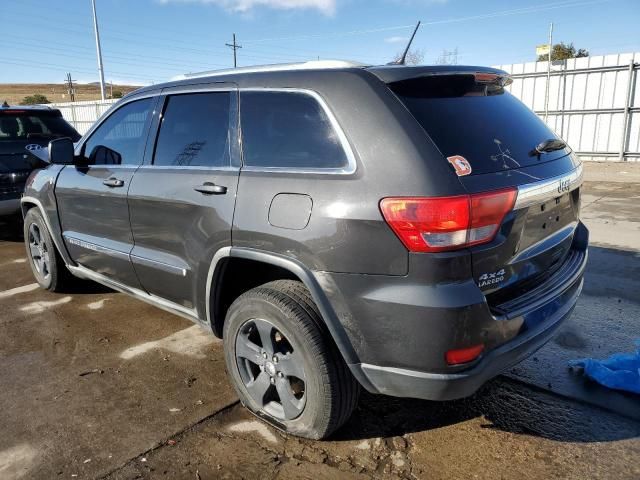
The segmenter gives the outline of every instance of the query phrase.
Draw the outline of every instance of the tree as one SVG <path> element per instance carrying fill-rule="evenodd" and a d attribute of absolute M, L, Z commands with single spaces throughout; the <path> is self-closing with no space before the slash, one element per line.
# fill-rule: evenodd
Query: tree
<path fill-rule="evenodd" d="M 423 63 L 424 57 L 424 51 L 421 49 L 410 49 L 407 53 L 405 60 L 405 65 L 419 65 Z M 394 62 L 398 62 L 401 58 L 403 52 L 398 52 L 394 58 Z"/>
<path fill-rule="evenodd" d="M 47 104 L 51 103 L 47 98 L 45 95 L 39 94 L 33 94 L 35 95 L 25 96 L 21 103 L 23 105 L 30 105 Z"/>
<path fill-rule="evenodd" d="M 554 44 L 552 49 L 551 56 L 551 61 L 558 60 L 564 60 L 574 58 L 589 57 L 589 52 L 585 49 L 576 49 L 572 43 L 566 44 L 564 42 L 560 42 L 559 44 Z M 548 61 L 548 55 L 539 55 L 537 61 Z"/>
<path fill-rule="evenodd" d="M 114 90 L 112 93 L 111 98 L 115 99 L 122 98 L 123 96 L 123 92 L 119 90 Z"/>

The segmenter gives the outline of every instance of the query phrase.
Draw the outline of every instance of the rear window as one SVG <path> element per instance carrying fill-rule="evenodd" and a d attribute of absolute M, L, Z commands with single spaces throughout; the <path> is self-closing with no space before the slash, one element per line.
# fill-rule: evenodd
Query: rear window
<path fill-rule="evenodd" d="M 538 155 L 534 153 L 537 145 L 546 140 L 557 138 L 555 134 L 527 107 L 497 84 L 476 82 L 474 75 L 437 75 L 392 83 L 388 85 L 422 126 L 445 157 L 463 156 L 472 167 L 472 174 L 490 173 L 537 164 L 562 157 L 569 152 L 565 149 Z"/>
<path fill-rule="evenodd" d="M 50 139 L 64 137 L 68 137 L 76 142 L 81 136 L 56 112 L 5 111 L 5 112 L 0 111 L 0 141 L 9 141 L 35 139 L 43 138 Z"/>

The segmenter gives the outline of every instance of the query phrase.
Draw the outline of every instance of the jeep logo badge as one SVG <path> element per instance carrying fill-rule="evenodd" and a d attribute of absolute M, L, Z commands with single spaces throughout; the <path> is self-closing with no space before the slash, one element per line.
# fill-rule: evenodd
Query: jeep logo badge
<path fill-rule="evenodd" d="M 570 190 L 570 183 L 571 183 L 569 178 L 567 178 L 559 180 L 558 188 L 557 189 L 558 193 L 562 193 L 567 192 Z"/>

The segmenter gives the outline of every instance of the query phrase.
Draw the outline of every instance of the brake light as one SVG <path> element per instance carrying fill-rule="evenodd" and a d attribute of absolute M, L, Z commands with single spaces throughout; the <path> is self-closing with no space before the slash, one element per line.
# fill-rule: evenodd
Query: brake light
<path fill-rule="evenodd" d="M 480 344 L 474 346 L 462 349 L 452 350 L 446 351 L 445 358 L 448 365 L 457 365 L 461 364 L 468 363 L 476 359 L 481 355 L 484 350 L 484 344 Z"/>
<path fill-rule="evenodd" d="M 385 220 L 410 252 L 438 252 L 454 250 L 491 241 L 495 236 L 505 216 L 513 207 L 517 194 L 516 188 L 476 194 L 447 197 L 394 197 L 381 200 L 380 207 Z"/>

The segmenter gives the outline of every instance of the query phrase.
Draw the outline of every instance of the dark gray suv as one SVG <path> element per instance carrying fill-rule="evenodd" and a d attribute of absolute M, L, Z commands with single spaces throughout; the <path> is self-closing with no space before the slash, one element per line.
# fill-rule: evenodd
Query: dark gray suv
<path fill-rule="evenodd" d="M 540 348 L 572 311 L 581 290 L 589 234 L 578 218 L 583 167 L 565 143 L 504 88 L 511 80 L 504 71 L 478 67 L 444 66 L 366 66 L 336 62 L 313 63 L 215 72 L 138 90 L 114 105 L 74 148 L 69 140 L 51 141 L 46 157 L 52 165 L 30 177 L 22 204 L 25 221 L 25 241 L 34 275 L 45 289 L 62 290 L 71 275 L 99 282 L 195 321 L 223 339 L 229 376 L 246 408 L 273 425 L 297 435 L 322 439 L 345 422 L 356 405 L 360 386 L 373 393 L 438 400 L 466 397 L 490 379 Z"/>

